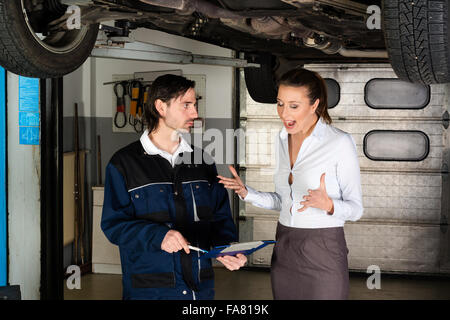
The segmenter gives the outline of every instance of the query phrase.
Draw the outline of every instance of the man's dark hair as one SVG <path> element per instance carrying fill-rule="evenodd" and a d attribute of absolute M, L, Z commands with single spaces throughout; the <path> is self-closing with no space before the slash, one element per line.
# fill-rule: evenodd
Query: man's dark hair
<path fill-rule="evenodd" d="M 148 100 L 144 108 L 144 120 L 149 132 L 150 133 L 156 129 L 158 125 L 161 116 L 156 108 L 155 103 L 158 99 L 170 105 L 170 100 L 183 95 L 190 89 L 195 87 L 195 82 L 187 79 L 181 76 L 170 74 L 166 74 L 155 79 L 151 86 Z"/>

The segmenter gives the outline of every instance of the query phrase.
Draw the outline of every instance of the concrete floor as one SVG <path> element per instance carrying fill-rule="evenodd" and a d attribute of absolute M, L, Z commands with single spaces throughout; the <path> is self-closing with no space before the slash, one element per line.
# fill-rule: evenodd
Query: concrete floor
<path fill-rule="evenodd" d="M 350 273 L 350 300 L 400 300 L 423 299 L 450 300 L 450 277 L 439 278 L 435 277 L 392 275 L 381 275 L 381 289 L 368 289 L 366 283 L 368 274 Z M 272 300 L 270 273 L 268 269 L 257 270 L 253 269 L 246 269 L 232 272 L 218 266 L 215 270 L 216 280 L 216 300 Z M 69 290 L 65 285 L 65 300 L 120 300 L 122 295 L 121 275 L 99 274 L 87 274 L 81 278 L 81 290 Z"/>

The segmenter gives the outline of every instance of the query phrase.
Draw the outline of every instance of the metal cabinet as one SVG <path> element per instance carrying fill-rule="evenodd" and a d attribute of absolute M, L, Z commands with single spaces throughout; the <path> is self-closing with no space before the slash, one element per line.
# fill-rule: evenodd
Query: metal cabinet
<path fill-rule="evenodd" d="M 122 273 L 118 246 L 111 243 L 106 237 L 100 227 L 104 194 L 104 187 L 93 187 L 93 218 L 92 261 L 92 272 L 95 273 L 120 274 Z"/>

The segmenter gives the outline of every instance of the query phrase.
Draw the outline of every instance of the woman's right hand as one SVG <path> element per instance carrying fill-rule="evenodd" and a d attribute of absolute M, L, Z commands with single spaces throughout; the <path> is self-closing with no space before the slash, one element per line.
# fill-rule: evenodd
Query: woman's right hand
<path fill-rule="evenodd" d="M 237 173 L 233 166 L 229 165 L 228 167 L 234 178 L 228 178 L 218 175 L 217 177 L 221 180 L 218 182 L 223 184 L 225 188 L 233 190 L 243 199 L 247 196 L 248 192 L 248 191 L 240 178 Z"/>

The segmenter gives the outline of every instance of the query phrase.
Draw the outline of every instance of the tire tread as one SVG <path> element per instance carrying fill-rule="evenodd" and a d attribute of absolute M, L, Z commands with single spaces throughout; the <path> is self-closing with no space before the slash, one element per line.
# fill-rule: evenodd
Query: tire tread
<path fill-rule="evenodd" d="M 48 57 L 44 57 L 45 48 L 38 51 L 34 48 L 25 46 L 27 39 L 18 40 L 22 36 L 16 27 L 22 21 L 17 21 L 18 17 L 14 17 L 13 13 L 9 12 L 11 8 L 6 8 L 5 3 L 8 1 L 8 6 L 11 5 L 9 0 L 0 0 L 0 64 L 9 71 L 24 76 L 40 78 L 53 78 L 60 77 L 78 68 L 85 60 L 89 55 L 91 49 L 94 46 L 97 34 L 96 25 L 92 26 L 87 33 L 81 45 L 75 49 L 67 57 L 71 62 L 66 65 L 56 64 Z"/>
<path fill-rule="evenodd" d="M 450 82 L 450 46 L 448 32 L 448 14 L 449 0 L 438 1 L 416 0 L 412 1 L 398 0 L 384 0 L 383 7 L 385 14 L 383 20 L 386 44 L 393 67 L 398 77 L 405 80 L 427 84 Z"/>

